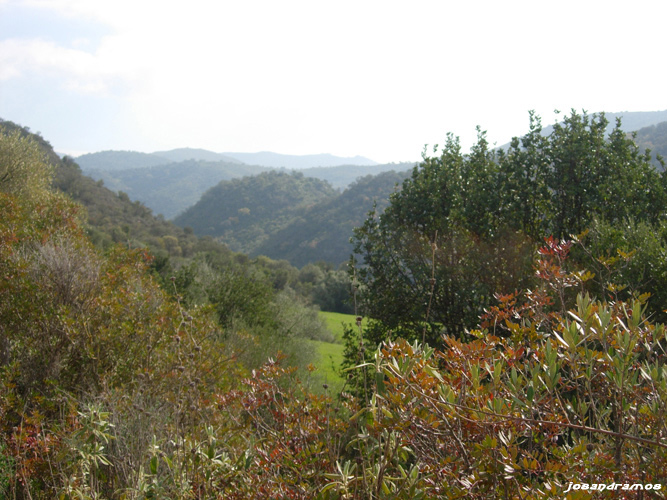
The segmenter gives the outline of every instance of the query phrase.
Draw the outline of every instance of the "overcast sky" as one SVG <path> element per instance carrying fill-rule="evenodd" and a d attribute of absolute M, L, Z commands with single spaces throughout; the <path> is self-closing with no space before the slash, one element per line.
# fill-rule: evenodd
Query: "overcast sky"
<path fill-rule="evenodd" d="M 667 1 L 481 1 L 461 0 L 397 1 L 187 0 L 0 0 L 0 116 L 40 132 L 58 151 L 73 154 L 111 149 L 145 151 L 190 147 L 232 152 L 271 151 L 288 154 L 329 153 L 342 156 L 362 155 L 379 162 L 417 160 L 425 144 L 442 143 L 448 131 L 460 136 L 466 149 L 473 143 L 476 124 L 488 131 L 488 140 L 502 144 L 528 130 L 528 110 L 536 109 L 546 126 L 554 122 L 553 110 L 655 111 L 667 109 L 664 24 L 667 17 Z"/>

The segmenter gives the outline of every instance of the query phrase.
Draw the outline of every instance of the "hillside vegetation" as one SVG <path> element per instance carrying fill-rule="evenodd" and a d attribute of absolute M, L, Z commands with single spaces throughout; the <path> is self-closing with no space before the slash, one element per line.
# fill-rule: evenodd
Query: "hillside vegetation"
<path fill-rule="evenodd" d="M 297 211 L 327 199 L 333 198 L 335 193 L 329 184 L 317 179 L 306 177 L 299 173 L 268 172 L 254 176 L 222 182 L 207 191 L 196 204 L 174 219 L 175 224 L 191 227 L 197 234 L 217 237 L 233 250 L 252 253 L 273 234 L 289 224 Z"/>
<path fill-rule="evenodd" d="M 353 251 L 353 245 L 348 241 L 354 228 L 362 224 L 366 215 L 374 207 L 380 214 L 388 204 L 389 197 L 397 188 L 406 176 L 407 172 L 398 173 L 392 171 L 373 176 L 368 176 L 361 178 L 342 193 L 332 198 L 294 212 L 292 220 L 284 227 L 274 232 L 251 253 L 265 255 L 275 259 L 284 259 L 298 267 L 302 267 L 306 264 L 323 260 L 337 266 L 348 261 Z"/>
<path fill-rule="evenodd" d="M 341 271 L 320 262 L 297 270 L 286 262 L 234 253 L 209 238 L 199 238 L 185 230 L 173 237 L 180 249 L 155 253 L 138 239 L 100 245 L 118 223 L 125 236 L 148 237 L 138 221 L 151 222 L 150 210 L 112 192 L 95 233 L 82 206 L 54 187 L 53 173 L 64 168 L 61 183 L 83 198 L 109 191 L 82 175 L 72 160 L 60 161 L 45 140 L 9 123 L 0 124 L 0 479 L 0 497 L 15 499 L 136 499 L 179 498 L 343 500 L 395 499 L 588 498 L 591 491 L 612 490 L 614 498 L 663 498 L 667 458 L 667 340 L 664 322 L 667 308 L 667 177 L 617 125 L 608 137 L 605 116 L 572 113 L 546 138 L 534 114 L 529 132 L 503 151 L 490 148 L 482 131 L 470 152 L 465 154 L 453 134 L 433 156 L 426 155 L 394 193 L 381 216 L 372 211 L 353 235 L 358 257 L 349 270 L 353 319 L 342 327 L 345 374 L 340 389 L 320 367 L 315 350 L 335 340 L 306 300 L 338 282 Z M 249 178 L 266 195 L 268 208 L 288 206 L 284 193 L 306 192 L 307 177 L 268 173 Z M 330 186 L 314 184 L 313 198 L 332 195 Z M 157 223 L 172 226 L 156 217 L 153 237 L 168 241 Z M 273 175 L 284 189 L 271 191 Z"/>

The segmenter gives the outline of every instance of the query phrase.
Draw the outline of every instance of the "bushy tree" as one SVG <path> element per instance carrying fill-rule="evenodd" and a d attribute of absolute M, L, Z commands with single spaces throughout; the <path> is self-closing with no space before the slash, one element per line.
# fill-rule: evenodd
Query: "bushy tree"
<path fill-rule="evenodd" d="M 390 200 L 390 205 L 381 216 L 372 211 L 363 225 L 354 231 L 355 252 L 360 258 L 351 269 L 358 286 L 359 312 L 375 320 L 367 331 L 368 340 L 374 344 L 388 337 L 400 336 L 437 343 L 441 333 L 460 336 L 473 326 L 495 293 L 507 293 L 530 286 L 533 279 L 531 256 L 541 238 L 550 235 L 561 237 L 582 232 L 597 218 L 618 225 L 629 218 L 654 224 L 664 220 L 667 197 L 664 173 L 655 172 L 647 156 L 621 130 L 619 121 L 609 137 L 604 136 L 607 122 L 603 115 L 581 115 L 574 112 L 544 137 L 539 118 L 532 113 L 529 133 L 521 139 L 515 138 L 506 151 L 490 149 L 484 133 L 478 130 L 478 139 L 469 154 L 463 154 L 458 139 L 450 134 L 438 156 L 423 155 L 423 160 Z"/>

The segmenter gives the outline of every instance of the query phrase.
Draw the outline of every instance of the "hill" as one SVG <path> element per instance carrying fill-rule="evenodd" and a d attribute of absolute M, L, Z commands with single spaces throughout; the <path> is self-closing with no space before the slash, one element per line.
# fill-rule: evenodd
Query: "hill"
<path fill-rule="evenodd" d="M 196 234 L 213 236 L 226 244 L 233 250 L 252 254 L 272 234 L 282 229 L 292 222 L 295 213 L 305 207 L 333 198 L 336 194 L 332 187 L 324 181 L 304 176 L 300 173 L 290 173 L 273 171 L 229 181 L 223 181 L 207 191 L 197 203 L 175 218 L 174 222 L 183 227 L 190 226 Z"/>
<path fill-rule="evenodd" d="M 86 154 L 76 157 L 76 162 L 84 171 L 91 170 L 114 171 L 137 168 L 151 167 L 171 162 L 168 159 L 156 154 L 150 154 L 133 151 L 103 151 L 99 152 Z"/>
<path fill-rule="evenodd" d="M 378 164 L 374 161 L 361 156 L 349 157 L 341 157 L 328 154 L 302 155 L 289 155 L 270 152 L 248 153 L 218 153 L 203 149 L 189 148 L 179 148 L 167 151 L 160 151 L 152 153 L 144 153 L 133 151 L 105 151 L 85 154 L 75 158 L 84 171 L 94 170 L 111 171 L 149 167 L 190 160 L 255 165 L 274 168 L 299 169 L 348 165 L 373 166 Z"/>
<path fill-rule="evenodd" d="M 179 227 L 159 216 L 155 216 L 150 208 L 137 201 L 131 201 L 126 193 L 115 193 L 84 174 L 78 164 L 70 157 L 60 158 L 54 151 L 50 143 L 39 136 L 31 133 L 29 128 L 21 126 L 9 121 L 0 120 L 0 124 L 8 131 L 17 131 L 23 136 L 37 141 L 48 162 L 53 166 L 53 187 L 70 197 L 84 208 L 82 215 L 88 235 L 94 244 L 103 249 L 119 243 L 134 247 L 147 247 L 156 255 L 166 257 L 189 257 L 200 251 L 214 249 L 219 252 L 229 252 L 220 245 L 208 239 L 204 240 L 197 238 L 192 232 Z"/>
<path fill-rule="evenodd" d="M 84 172 L 95 180 L 102 180 L 105 186 L 114 191 L 121 191 L 127 194 L 131 200 L 137 200 L 166 218 L 171 219 L 196 203 L 206 190 L 222 181 L 260 173 L 269 170 L 269 167 L 222 161 L 208 161 L 188 160 L 148 167 L 119 170 L 111 170 L 89 169 Z M 305 176 L 327 181 L 336 189 L 344 189 L 359 177 L 391 170 L 406 170 L 414 166 L 408 163 L 369 166 L 351 165 L 332 167 L 317 167 L 300 170 Z"/>
<path fill-rule="evenodd" d="M 361 226 L 375 201 L 380 214 L 389 203 L 389 197 L 407 176 L 408 172 L 389 171 L 374 176 L 368 175 L 358 180 L 340 195 L 311 207 L 304 208 L 294 215 L 294 219 L 284 228 L 274 233 L 255 249 L 253 253 L 265 255 L 273 259 L 285 259 L 297 267 L 322 260 L 337 265 L 348 260 L 353 250 L 349 240 L 355 227 Z"/>
<path fill-rule="evenodd" d="M 96 180 L 102 180 L 105 186 L 114 191 L 123 191 L 133 200 L 139 200 L 154 211 L 169 219 L 174 217 L 196 203 L 205 191 L 221 181 L 244 176 L 257 174 L 267 170 L 267 168 L 223 161 L 208 161 L 188 160 L 150 167 L 111 171 L 95 170 L 86 171 L 87 175 Z"/>

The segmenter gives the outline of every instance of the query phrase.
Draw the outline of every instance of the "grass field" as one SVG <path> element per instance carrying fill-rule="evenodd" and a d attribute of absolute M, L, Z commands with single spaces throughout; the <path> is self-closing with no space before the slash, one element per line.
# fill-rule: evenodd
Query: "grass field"
<path fill-rule="evenodd" d="M 340 392 L 344 383 L 344 378 L 340 376 L 339 372 L 343 357 L 344 348 L 343 341 L 344 324 L 348 324 L 356 328 L 355 319 L 355 315 L 321 311 L 319 315 L 336 339 L 335 343 L 319 341 L 310 341 L 316 346 L 320 359 L 316 365 L 318 369 L 316 373 L 322 382 L 328 384 L 332 392 Z"/>
<path fill-rule="evenodd" d="M 327 327 L 336 337 L 339 342 L 342 342 L 344 328 L 344 324 L 356 328 L 356 317 L 352 314 L 345 314 L 341 313 L 320 311 L 319 315 L 325 322 Z M 365 318 L 362 322 L 362 328 L 365 324 Z"/>

